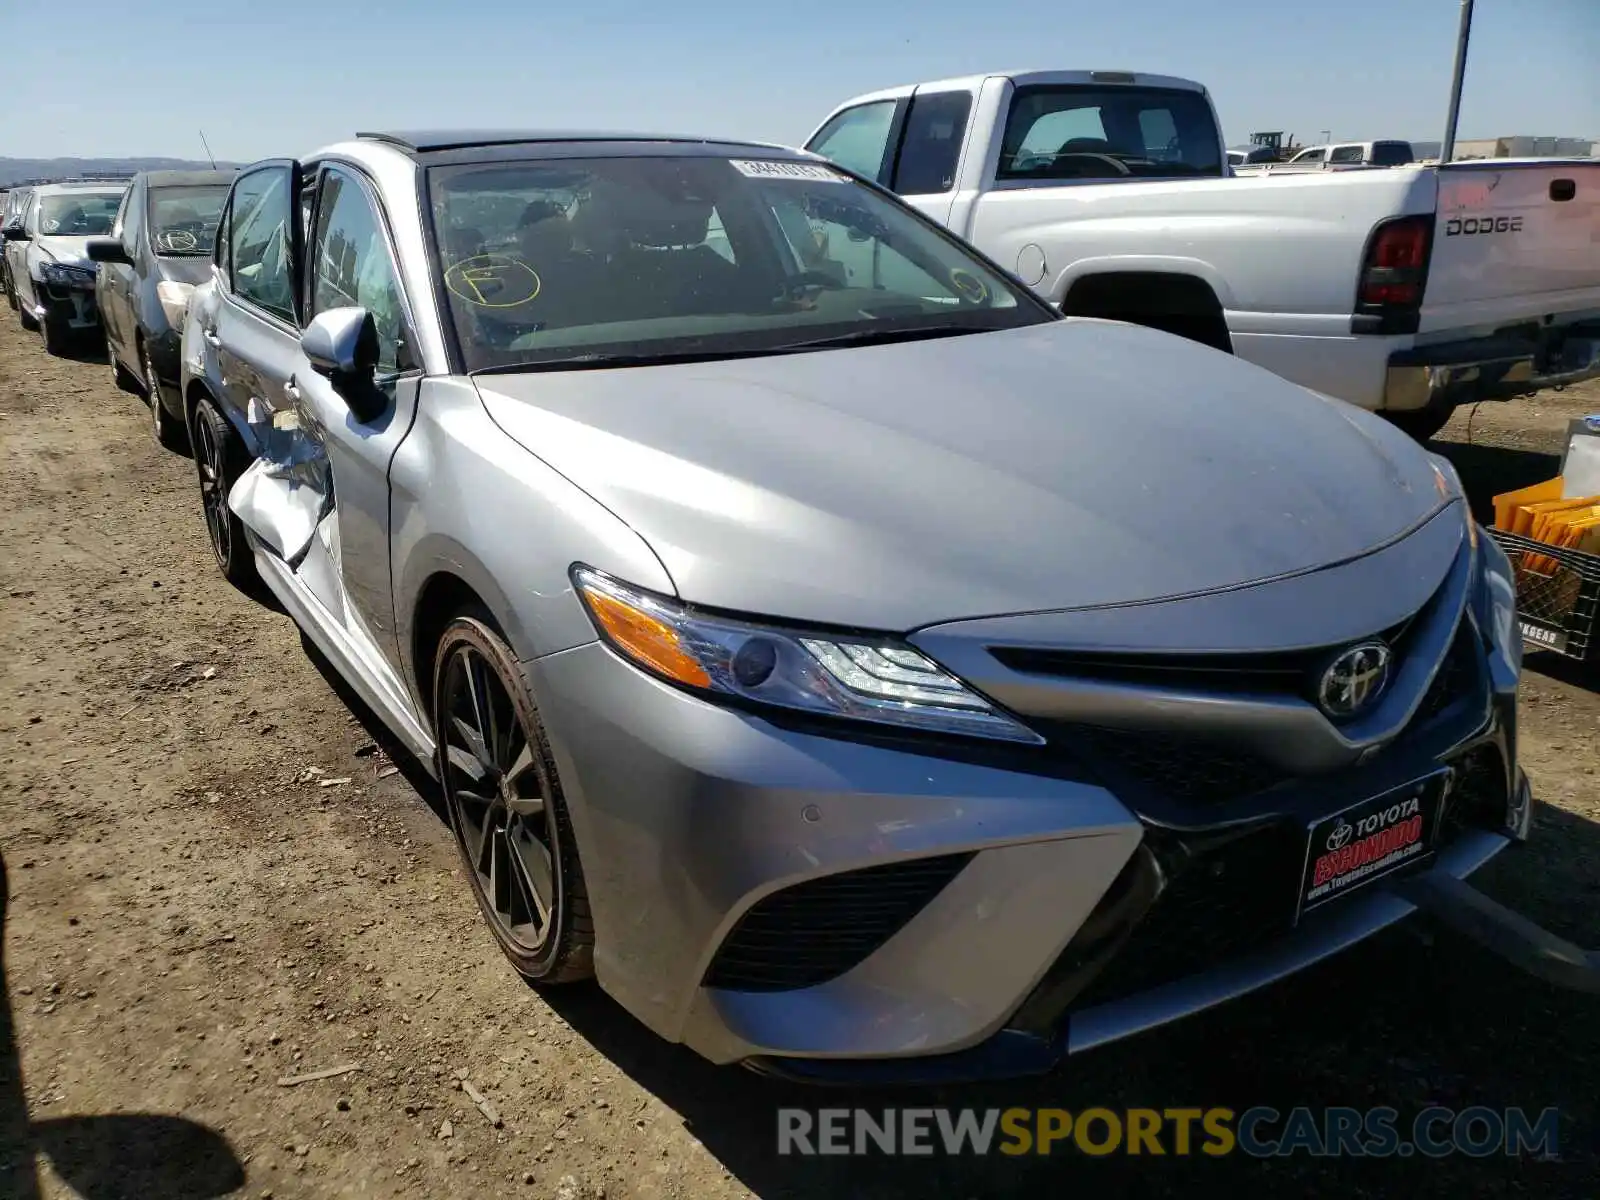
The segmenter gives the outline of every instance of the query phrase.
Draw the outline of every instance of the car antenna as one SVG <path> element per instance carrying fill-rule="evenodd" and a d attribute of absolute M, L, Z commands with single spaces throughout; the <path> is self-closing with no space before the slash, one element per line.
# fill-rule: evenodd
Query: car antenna
<path fill-rule="evenodd" d="M 206 153 L 212 169 L 216 170 L 216 164 L 203 130 L 199 130 L 199 135 Z"/>

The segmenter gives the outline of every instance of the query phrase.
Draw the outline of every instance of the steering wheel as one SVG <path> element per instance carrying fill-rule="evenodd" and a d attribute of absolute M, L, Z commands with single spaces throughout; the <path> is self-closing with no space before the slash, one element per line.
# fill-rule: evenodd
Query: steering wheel
<path fill-rule="evenodd" d="M 1113 167 L 1119 175 L 1128 176 L 1133 173 L 1127 164 L 1110 155 L 1096 152 L 1085 152 L 1081 151 L 1055 155 L 1054 165 L 1058 165 L 1065 159 L 1088 159 L 1097 160 Z"/>
<path fill-rule="evenodd" d="M 785 279 L 779 294 L 775 299 L 779 302 L 792 302 L 801 300 L 806 292 L 812 289 L 837 289 L 846 285 L 834 276 L 824 271 L 813 269 L 807 269 Z"/>

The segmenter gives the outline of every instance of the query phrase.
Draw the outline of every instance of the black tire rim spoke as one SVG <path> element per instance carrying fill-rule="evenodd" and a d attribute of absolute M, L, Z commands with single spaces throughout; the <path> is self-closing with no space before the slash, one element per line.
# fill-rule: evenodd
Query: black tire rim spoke
<path fill-rule="evenodd" d="M 445 787 L 467 857 L 477 877 L 478 888 L 503 933 L 521 949 L 532 952 L 545 946 L 556 914 L 559 887 L 543 779 L 535 753 L 510 696 L 491 663 L 474 648 L 462 646 L 447 660 L 443 716 Z"/>
<path fill-rule="evenodd" d="M 227 524 L 226 499 L 219 441 L 203 411 L 196 415 L 198 451 L 196 457 L 205 517 L 215 553 L 220 561 L 226 564 L 229 554 L 230 531 Z"/>

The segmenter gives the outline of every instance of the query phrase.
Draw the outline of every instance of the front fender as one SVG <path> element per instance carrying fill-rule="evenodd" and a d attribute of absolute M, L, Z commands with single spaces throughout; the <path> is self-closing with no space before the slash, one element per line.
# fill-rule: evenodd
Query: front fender
<path fill-rule="evenodd" d="M 396 452 L 390 468 L 391 539 L 397 638 L 406 674 L 414 689 L 426 672 L 416 660 L 416 634 L 429 583 L 440 575 L 451 575 L 471 589 L 494 614 L 518 658 L 527 661 L 592 641 L 598 636 L 574 590 L 569 571 L 579 561 L 649 589 L 674 594 L 676 590 L 664 566 L 640 535 L 586 492 L 515 441 L 492 420 L 469 379 L 430 378 L 423 381 L 415 426 Z"/>

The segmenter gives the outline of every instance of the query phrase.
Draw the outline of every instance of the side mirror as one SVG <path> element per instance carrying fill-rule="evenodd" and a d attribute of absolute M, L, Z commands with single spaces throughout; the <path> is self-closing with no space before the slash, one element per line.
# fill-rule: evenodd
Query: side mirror
<path fill-rule="evenodd" d="M 131 265 L 131 257 L 119 239 L 110 237 L 94 237 L 87 240 L 86 245 L 87 256 L 92 261 L 99 263 Z"/>
<path fill-rule="evenodd" d="M 314 371 L 333 380 L 336 385 L 372 379 L 378 364 L 378 341 L 375 323 L 369 311 L 359 307 L 342 307 L 317 314 L 301 335 L 300 345 Z"/>
<path fill-rule="evenodd" d="M 364 423 L 376 420 L 389 406 L 389 399 L 377 385 L 375 378 L 379 355 L 379 345 L 375 322 L 370 312 L 362 307 L 344 307 L 326 311 L 314 316 L 300 337 L 301 347 L 313 371 L 329 379 L 334 391 L 345 401 L 354 417 Z"/>
<path fill-rule="evenodd" d="M 25 228 L 19 225 L 12 225 L 4 228 L 0 233 L 5 241 L 24 242 L 32 240 Z"/>

